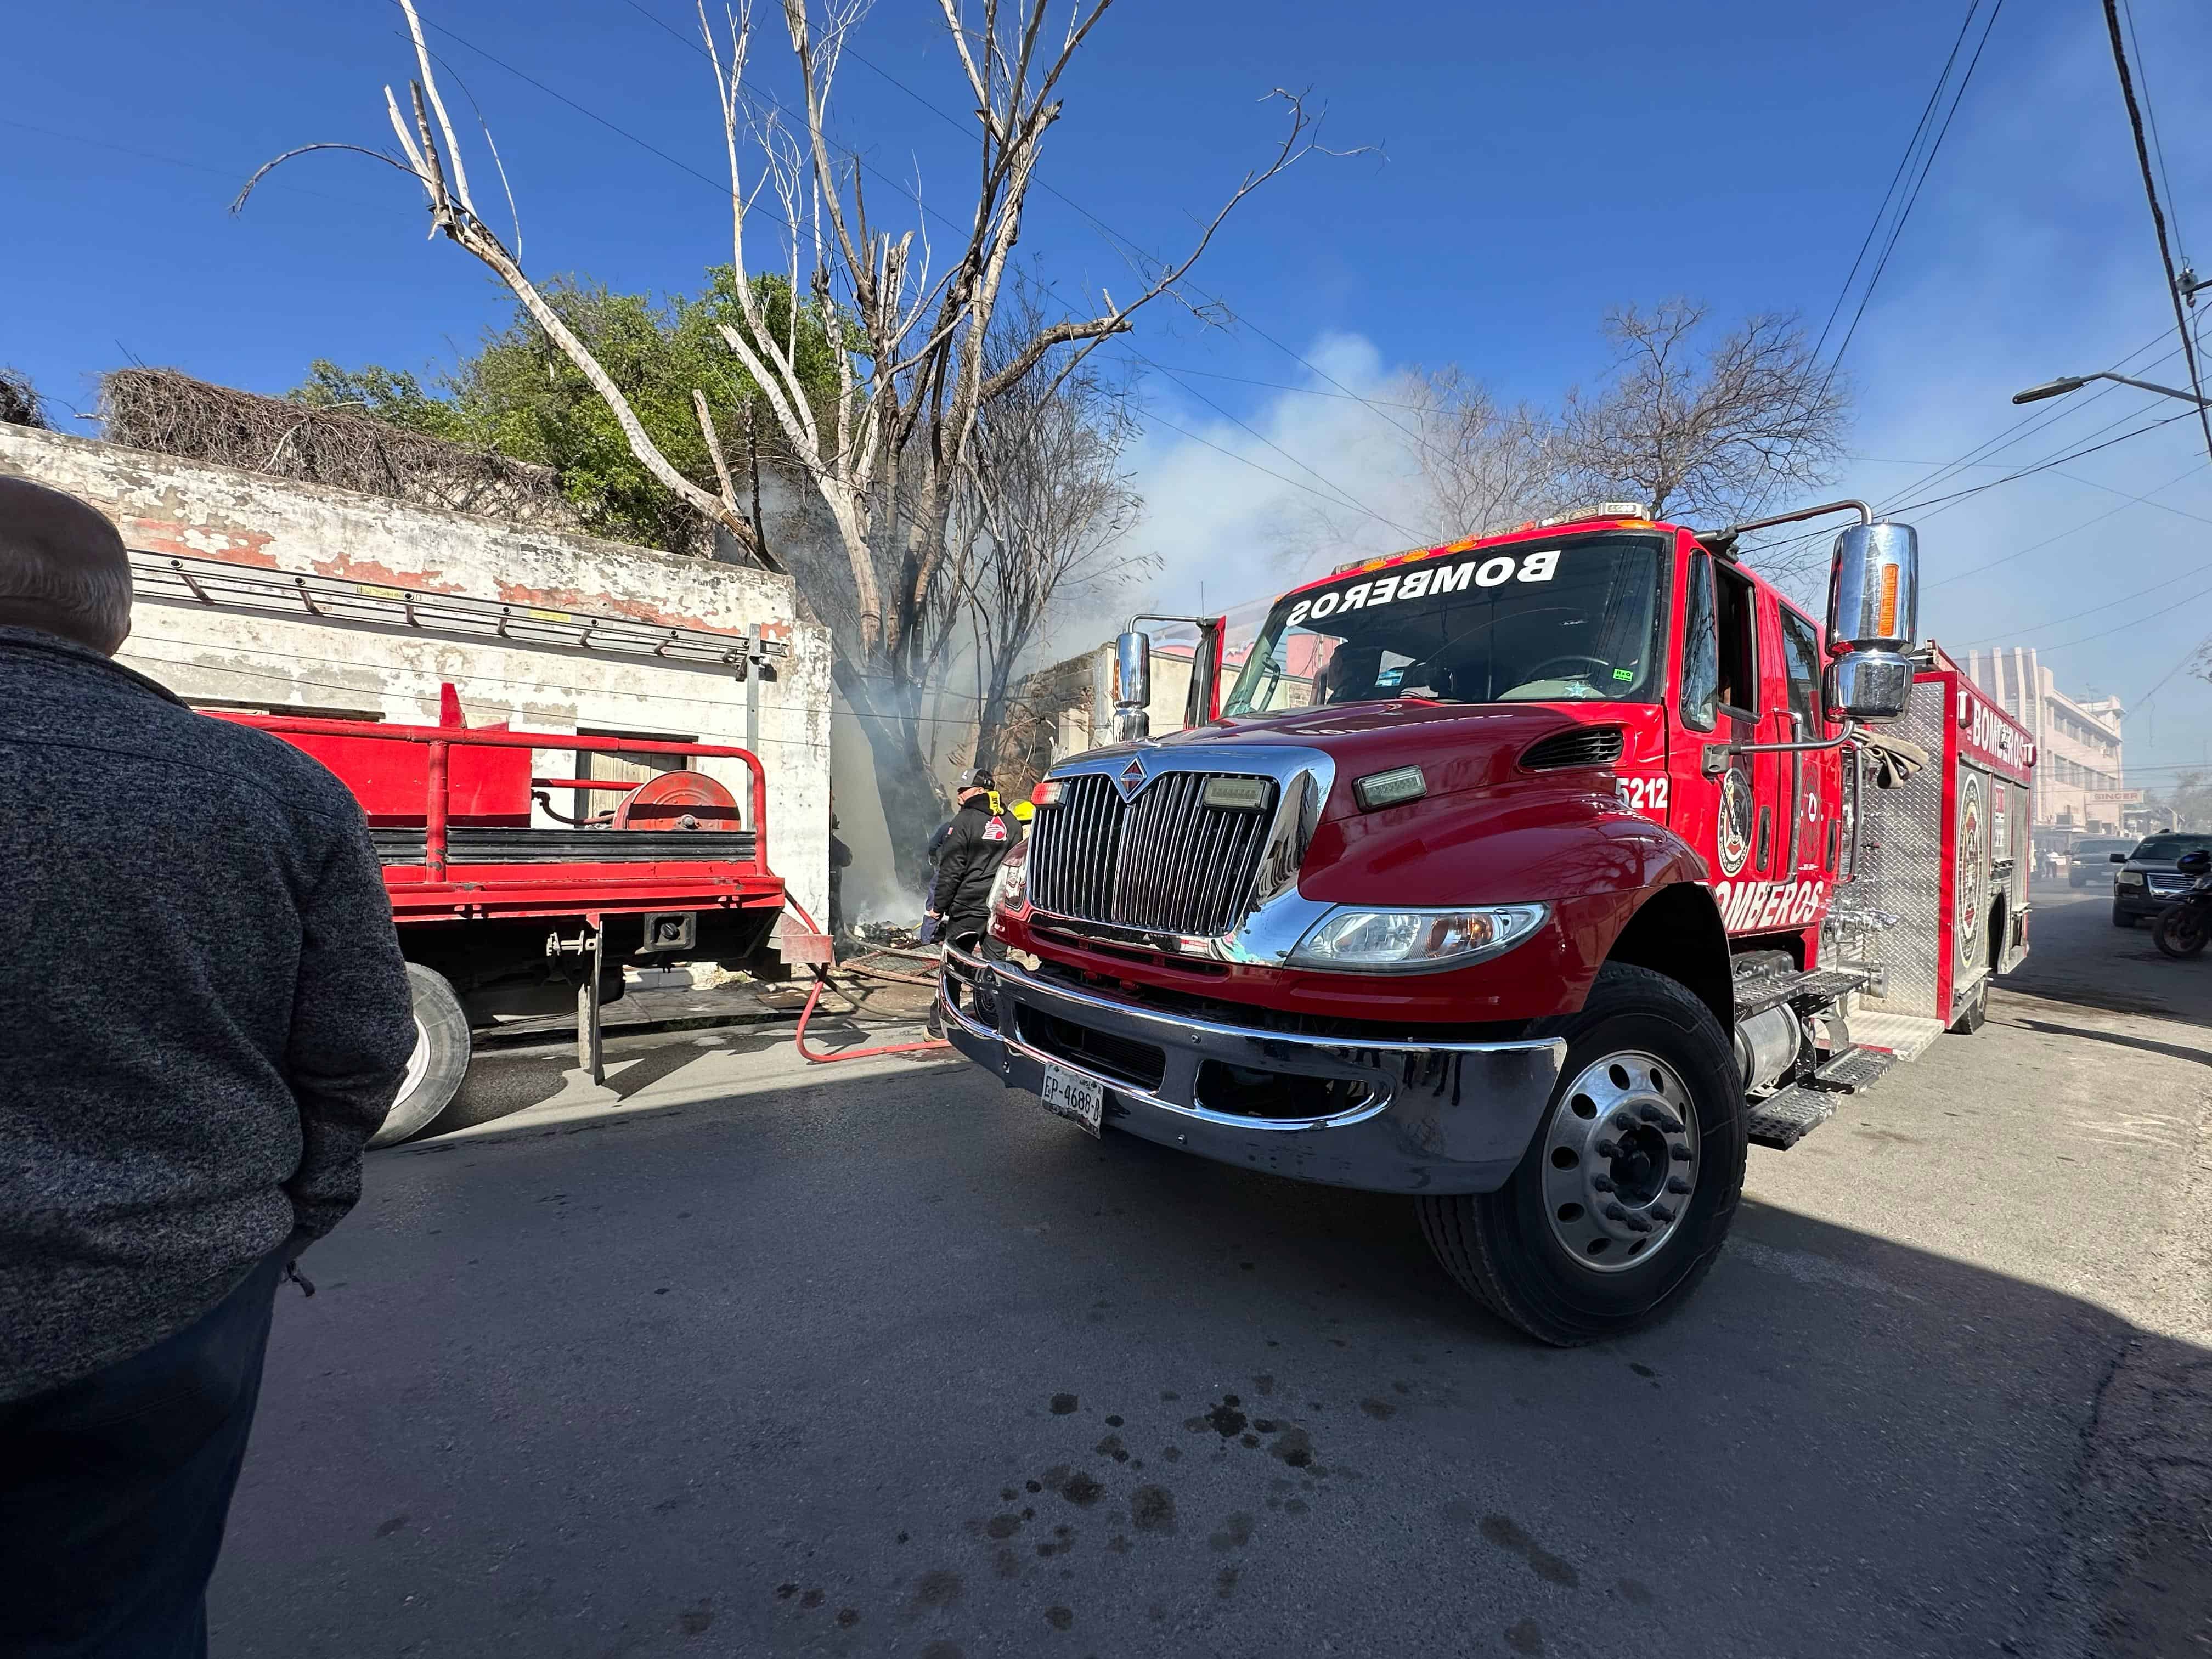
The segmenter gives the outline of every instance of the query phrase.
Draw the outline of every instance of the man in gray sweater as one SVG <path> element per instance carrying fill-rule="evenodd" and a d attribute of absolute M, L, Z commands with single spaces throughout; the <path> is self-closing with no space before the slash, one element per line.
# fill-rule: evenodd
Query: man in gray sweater
<path fill-rule="evenodd" d="M 362 1150 L 395 1096 L 416 1039 L 408 984 L 375 855 L 357 805 L 337 778 L 303 753 L 260 732 L 193 714 L 159 685 L 111 660 L 130 629 L 130 569 L 116 530 L 84 502 L 18 479 L 0 478 L 0 1654 L 98 1659 L 205 1653 L 204 1596 L 253 1415 L 276 1285 L 300 1251 L 340 1220 L 359 1196 Z"/>

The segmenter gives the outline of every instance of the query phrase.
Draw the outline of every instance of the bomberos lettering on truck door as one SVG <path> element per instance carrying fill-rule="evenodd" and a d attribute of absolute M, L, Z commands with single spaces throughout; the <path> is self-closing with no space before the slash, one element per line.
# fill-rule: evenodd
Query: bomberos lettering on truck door
<path fill-rule="evenodd" d="M 1819 914 L 1825 896 L 1826 882 L 1815 878 L 1796 881 L 1722 881 L 1713 884 L 1711 890 L 1728 933 L 1753 933 L 1800 928 L 1809 926 Z"/>

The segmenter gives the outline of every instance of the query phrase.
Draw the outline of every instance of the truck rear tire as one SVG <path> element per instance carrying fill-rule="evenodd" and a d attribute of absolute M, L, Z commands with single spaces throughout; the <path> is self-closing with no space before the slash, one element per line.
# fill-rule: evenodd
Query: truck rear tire
<path fill-rule="evenodd" d="M 1643 967 L 1609 963 L 1601 969 L 1581 1012 L 1536 1023 L 1529 1034 L 1565 1036 L 1570 1044 L 1559 1085 L 1523 1159 L 1506 1185 L 1492 1194 L 1425 1197 L 1419 1200 L 1425 1235 L 1446 1271 L 1495 1313 L 1540 1340 L 1559 1346 L 1579 1346 L 1625 1333 L 1662 1317 L 1688 1297 L 1709 1270 L 1728 1234 L 1741 1193 L 1747 1145 L 1746 1102 L 1731 1044 L 1710 1008 L 1679 981 Z"/>
<path fill-rule="evenodd" d="M 1972 997 L 1947 1029 L 1951 1034 L 1964 1036 L 1972 1035 L 1979 1031 L 1986 1021 L 1990 981 L 1985 976 L 1978 984 Z"/>
<path fill-rule="evenodd" d="M 458 1091 L 471 1060 L 471 1041 L 467 1018 L 453 988 L 442 975 L 418 963 L 407 963 L 417 1042 L 400 1090 L 382 1125 L 368 1143 L 372 1149 L 398 1144 L 421 1131 L 443 1111 Z"/>

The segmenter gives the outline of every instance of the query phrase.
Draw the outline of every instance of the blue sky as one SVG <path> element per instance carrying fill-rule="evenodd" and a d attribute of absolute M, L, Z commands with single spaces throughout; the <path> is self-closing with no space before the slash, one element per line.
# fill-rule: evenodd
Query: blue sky
<path fill-rule="evenodd" d="M 1379 398 L 1403 365 L 1456 362 L 1507 399 L 1548 400 L 1605 367 L 1596 320 L 1608 303 L 1694 295 L 1722 314 L 1781 307 L 1825 319 L 1961 20 L 1964 2 L 1775 7 L 1735 0 L 1512 6 L 1119 2 L 1076 66 L 1024 240 L 1065 292 L 1132 282 L 1094 218 L 1150 250 L 1171 250 L 1275 137 L 1270 88 L 1310 89 L 1331 143 L 1380 151 L 1308 160 L 1239 212 L 1197 278 L 1236 319 L 1217 329 L 1160 311 L 1135 341 L 1155 421 L 1139 459 L 1151 513 L 1133 550 L 1160 554 L 1170 592 L 1254 592 L 1279 579 L 1261 544 L 1299 495 L 1257 466 L 1387 507 L 1395 467 L 1386 428 L 1342 386 Z M 0 186 L 14 234 L 0 272 L 0 359 L 26 369 L 58 404 L 89 407 L 91 375 L 133 357 L 268 392 L 294 385 L 312 357 L 430 368 L 506 315 L 502 296 L 458 249 L 424 240 L 420 208 L 400 177 L 353 156 L 295 161 L 236 219 L 224 206 L 256 162 L 315 138 L 383 143 L 380 86 L 410 69 L 390 0 L 233 0 L 219 8 L 80 0 L 10 20 L 16 76 L 0 130 Z M 2017 386 L 2172 349 L 2154 250 L 2097 8 L 2011 0 L 1846 365 L 1862 399 L 1845 490 L 1881 500 L 2012 423 Z M 581 271 L 617 288 L 684 289 L 727 248 L 713 94 L 678 0 L 429 0 L 434 45 L 489 118 L 514 179 L 532 271 Z M 2034 642 L 2069 688 L 2141 698 L 2212 626 L 2212 477 L 2193 424 L 2185 423 L 1923 516 L 1927 628 L 1948 643 Z M 841 137 L 869 157 L 884 216 L 898 177 L 956 214 L 970 152 L 952 125 L 966 100 L 934 4 L 880 0 L 842 76 Z M 2201 227 L 2212 263 L 2212 15 L 2183 0 L 2133 0 L 2185 243 Z M 2180 674 L 2128 726 L 2131 762 L 2166 767 L 2212 756 L 2212 687 Z M 2045 459 L 2151 398 L 2122 392 L 2050 406 L 2055 422 L 1990 459 L 2016 466 Z M 775 39 L 763 30 L 757 61 L 780 76 Z"/>

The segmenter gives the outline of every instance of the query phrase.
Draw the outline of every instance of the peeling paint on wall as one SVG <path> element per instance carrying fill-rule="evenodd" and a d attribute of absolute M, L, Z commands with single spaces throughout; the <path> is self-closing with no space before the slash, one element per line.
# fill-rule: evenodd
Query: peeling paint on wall
<path fill-rule="evenodd" d="M 362 561 L 342 555 L 333 559 L 313 561 L 313 574 L 332 578 L 368 583 L 380 586 L 437 593 L 464 594 L 468 591 L 464 584 L 449 580 L 445 570 L 394 569 L 374 560 Z"/>

